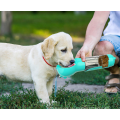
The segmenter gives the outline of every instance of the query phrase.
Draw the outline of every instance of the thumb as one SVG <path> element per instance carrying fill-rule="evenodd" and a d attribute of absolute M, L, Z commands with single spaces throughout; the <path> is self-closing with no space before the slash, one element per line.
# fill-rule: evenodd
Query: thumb
<path fill-rule="evenodd" d="M 81 57 L 80 53 L 80 49 L 77 53 L 75 58 L 80 58 Z"/>
<path fill-rule="evenodd" d="M 81 58 L 84 63 L 85 61 L 85 52 L 83 51 L 81 51 Z"/>

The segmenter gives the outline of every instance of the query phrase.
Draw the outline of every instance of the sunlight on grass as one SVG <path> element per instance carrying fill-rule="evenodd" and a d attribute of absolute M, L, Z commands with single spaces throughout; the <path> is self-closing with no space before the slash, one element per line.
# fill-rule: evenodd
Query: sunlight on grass
<path fill-rule="evenodd" d="M 23 13 L 18 12 L 13 12 L 13 16 L 12 31 L 13 34 L 31 35 L 35 35 L 40 36 L 45 38 L 51 35 L 52 34 L 57 33 L 61 31 L 63 31 L 71 35 L 73 39 L 74 40 L 78 42 L 80 41 L 81 43 L 81 38 L 82 36 L 82 42 L 83 40 L 84 35 L 85 37 L 85 33 L 87 26 L 93 15 L 93 12 L 88 12 L 84 15 L 80 15 L 76 16 L 73 12 L 66 12 L 66 14 L 64 14 L 60 12 L 53 12 L 51 15 L 50 12 L 44 12 L 36 14 L 32 14 L 29 12 L 23 14 Z"/>
<path fill-rule="evenodd" d="M 33 34 L 38 35 L 45 38 L 51 35 L 52 33 L 51 34 L 49 30 L 36 29 L 34 31 L 33 29 Z"/>
<path fill-rule="evenodd" d="M 56 33 L 52 33 L 48 30 L 38 29 L 33 30 L 33 33 L 31 34 L 35 35 L 42 36 L 40 37 L 46 38 L 53 34 L 54 34 Z M 72 36 L 71 34 L 71 36 L 73 40 L 73 42 L 83 42 L 84 40 L 84 38 L 82 37 Z"/>
<path fill-rule="evenodd" d="M 73 42 L 84 42 L 84 39 L 86 38 L 82 37 L 71 36 L 73 40 Z"/>
<path fill-rule="evenodd" d="M 17 40 L 21 39 L 20 38 L 18 35 L 14 35 L 14 39 Z"/>
<path fill-rule="evenodd" d="M 3 41 L 5 41 L 5 37 L 4 36 L 0 36 L 0 40 Z"/>

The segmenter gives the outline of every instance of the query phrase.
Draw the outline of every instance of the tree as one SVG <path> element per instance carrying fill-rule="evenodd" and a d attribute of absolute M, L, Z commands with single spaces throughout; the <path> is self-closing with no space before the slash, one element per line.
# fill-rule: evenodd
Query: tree
<path fill-rule="evenodd" d="M 4 35 L 10 35 L 11 33 L 11 29 L 12 19 L 12 15 L 11 11 L 2 11 L 1 14 L 1 34 Z"/>
<path fill-rule="evenodd" d="M 82 14 L 86 14 L 86 11 L 75 11 L 73 12 L 77 15 Z"/>

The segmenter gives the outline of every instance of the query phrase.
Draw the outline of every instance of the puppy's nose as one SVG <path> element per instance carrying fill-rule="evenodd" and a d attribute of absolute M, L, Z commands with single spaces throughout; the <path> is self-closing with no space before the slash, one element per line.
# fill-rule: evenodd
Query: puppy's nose
<path fill-rule="evenodd" d="M 70 64 L 73 64 L 75 61 L 74 60 L 70 60 Z"/>

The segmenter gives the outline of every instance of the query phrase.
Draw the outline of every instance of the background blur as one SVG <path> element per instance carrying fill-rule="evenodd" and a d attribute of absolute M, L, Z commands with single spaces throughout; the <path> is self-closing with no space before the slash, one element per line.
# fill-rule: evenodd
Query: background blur
<path fill-rule="evenodd" d="M 0 42 L 8 42 L 25 45 L 25 44 L 29 45 L 32 44 L 36 44 L 36 40 L 34 39 L 38 39 L 42 40 L 50 35 L 58 32 L 63 31 L 69 34 L 73 37 L 73 41 L 76 42 L 83 42 L 85 34 L 86 29 L 88 24 L 92 17 L 94 12 L 80 11 L 58 11 L 54 12 L 48 11 L 27 11 L 20 12 L 22 11 L 14 12 L 7 11 L 5 12 L 1 12 L 0 15 L 1 22 L 0 25 L 1 30 L 0 31 L 1 34 L 0 38 Z M 1 35 L 11 35 L 5 40 L 5 38 Z M 11 37 L 13 37 L 14 40 L 11 40 Z M 24 38 L 24 43 L 23 41 Z"/>

